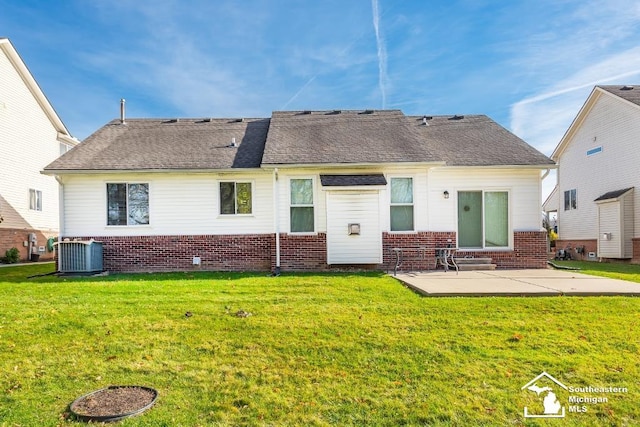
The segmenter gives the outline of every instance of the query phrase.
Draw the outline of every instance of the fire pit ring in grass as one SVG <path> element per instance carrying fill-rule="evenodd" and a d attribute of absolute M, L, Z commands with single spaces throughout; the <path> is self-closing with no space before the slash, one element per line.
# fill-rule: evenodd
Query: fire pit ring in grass
<path fill-rule="evenodd" d="M 83 421 L 104 422 L 111 422 L 116 421 L 142 413 L 153 406 L 158 397 L 158 392 L 152 388 L 141 386 L 109 386 L 109 387 L 92 392 L 78 398 L 72 402 L 69 408 L 70 412 L 79 420 Z"/>

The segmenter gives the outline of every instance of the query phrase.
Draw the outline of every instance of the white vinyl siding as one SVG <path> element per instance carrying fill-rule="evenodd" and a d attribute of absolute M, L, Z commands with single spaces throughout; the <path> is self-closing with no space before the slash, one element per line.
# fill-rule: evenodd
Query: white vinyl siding
<path fill-rule="evenodd" d="M 611 202 L 607 203 L 603 203 L 599 205 L 599 221 L 598 252 L 598 257 L 613 258 L 620 258 L 622 254 L 622 244 L 620 230 L 620 219 L 621 214 L 620 207 L 620 203 L 616 202 Z"/>
<path fill-rule="evenodd" d="M 118 181 L 134 183 L 148 183 L 150 191 L 149 207 L 150 225 L 119 227 L 107 226 L 104 218 L 107 207 L 107 202 L 104 189 L 107 182 L 114 182 L 113 175 L 68 175 L 64 176 L 65 235 L 74 236 L 159 235 L 183 235 L 260 234 L 273 232 L 273 210 L 272 177 L 270 173 L 258 172 L 254 174 L 236 174 L 235 179 L 227 174 L 185 174 L 179 173 L 151 174 L 122 174 Z M 252 215 L 219 215 L 219 183 L 222 181 L 252 182 Z"/>
<path fill-rule="evenodd" d="M 0 211 L 6 219 L 0 225 L 4 228 L 32 228 L 47 231 L 57 231 L 59 222 L 58 207 L 58 185 L 54 177 L 44 175 L 39 172 L 59 156 L 60 150 L 57 131 L 2 49 L 0 49 L 0 113 L 0 139 L 2 147 L 2 156 L 0 156 L 0 192 L 4 201 Z M 41 190 L 44 200 L 41 211 L 29 209 L 30 201 L 29 189 Z M 10 214 L 3 213 L 10 209 Z"/>
<path fill-rule="evenodd" d="M 640 163 L 640 152 L 637 148 L 640 132 L 640 107 L 607 93 L 601 94 L 597 90 L 592 100 L 586 106 L 578 122 L 579 126 L 567 136 L 566 147 L 559 157 L 558 184 L 561 197 L 566 190 L 578 189 L 578 209 L 565 211 L 561 204 L 558 214 L 558 224 L 559 238 L 564 240 L 597 239 L 598 221 L 598 211 L 595 199 L 608 192 L 631 187 L 640 188 L 640 175 L 637 170 Z M 635 236 L 640 236 L 640 215 L 635 215 L 634 222 Z M 634 212 L 640 212 L 640 197 L 634 197 Z M 588 150 L 601 146 L 603 150 L 595 155 L 587 155 Z"/>
<path fill-rule="evenodd" d="M 429 221 L 428 229 L 432 231 L 448 231 L 457 230 L 457 202 L 456 195 L 458 191 L 505 191 L 509 193 L 509 214 L 510 234 L 514 231 L 538 231 L 542 229 L 540 213 L 541 205 L 541 195 L 540 170 L 514 169 L 456 168 L 434 168 L 429 171 L 428 212 Z M 443 194 L 446 189 L 450 195 L 449 199 L 444 199 Z"/>
<path fill-rule="evenodd" d="M 332 264 L 378 264 L 382 262 L 382 235 L 379 222 L 380 197 L 378 191 L 328 191 L 327 196 L 327 263 Z M 349 224 L 359 224 L 360 234 L 349 234 Z"/>

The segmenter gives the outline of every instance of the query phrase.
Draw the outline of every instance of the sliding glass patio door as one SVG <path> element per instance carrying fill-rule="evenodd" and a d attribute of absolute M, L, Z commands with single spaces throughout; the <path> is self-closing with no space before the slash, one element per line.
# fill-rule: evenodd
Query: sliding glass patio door
<path fill-rule="evenodd" d="M 509 247 L 509 232 L 508 191 L 460 191 L 458 195 L 458 247 L 468 249 L 505 248 Z"/>

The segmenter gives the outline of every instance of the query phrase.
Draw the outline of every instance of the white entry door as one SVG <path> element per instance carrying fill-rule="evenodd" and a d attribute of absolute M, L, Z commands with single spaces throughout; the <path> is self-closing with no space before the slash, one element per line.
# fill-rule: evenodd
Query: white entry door
<path fill-rule="evenodd" d="M 327 256 L 328 264 L 382 264 L 382 235 L 380 227 L 380 197 L 378 191 L 328 191 L 327 196 Z"/>

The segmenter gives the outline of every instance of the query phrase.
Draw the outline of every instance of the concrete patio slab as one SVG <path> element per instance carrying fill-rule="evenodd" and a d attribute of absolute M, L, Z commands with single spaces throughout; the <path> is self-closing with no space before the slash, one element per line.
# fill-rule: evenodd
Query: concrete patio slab
<path fill-rule="evenodd" d="M 526 270 L 462 271 L 458 273 L 454 271 L 448 271 L 398 273 L 395 277 L 406 285 L 422 295 L 429 296 L 554 296 L 567 295 L 586 296 L 619 295 L 640 296 L 640 284 L 621 280 L 586 275 L 575 271 L 571 271 L 548 269 L 530 269 Z"/>

